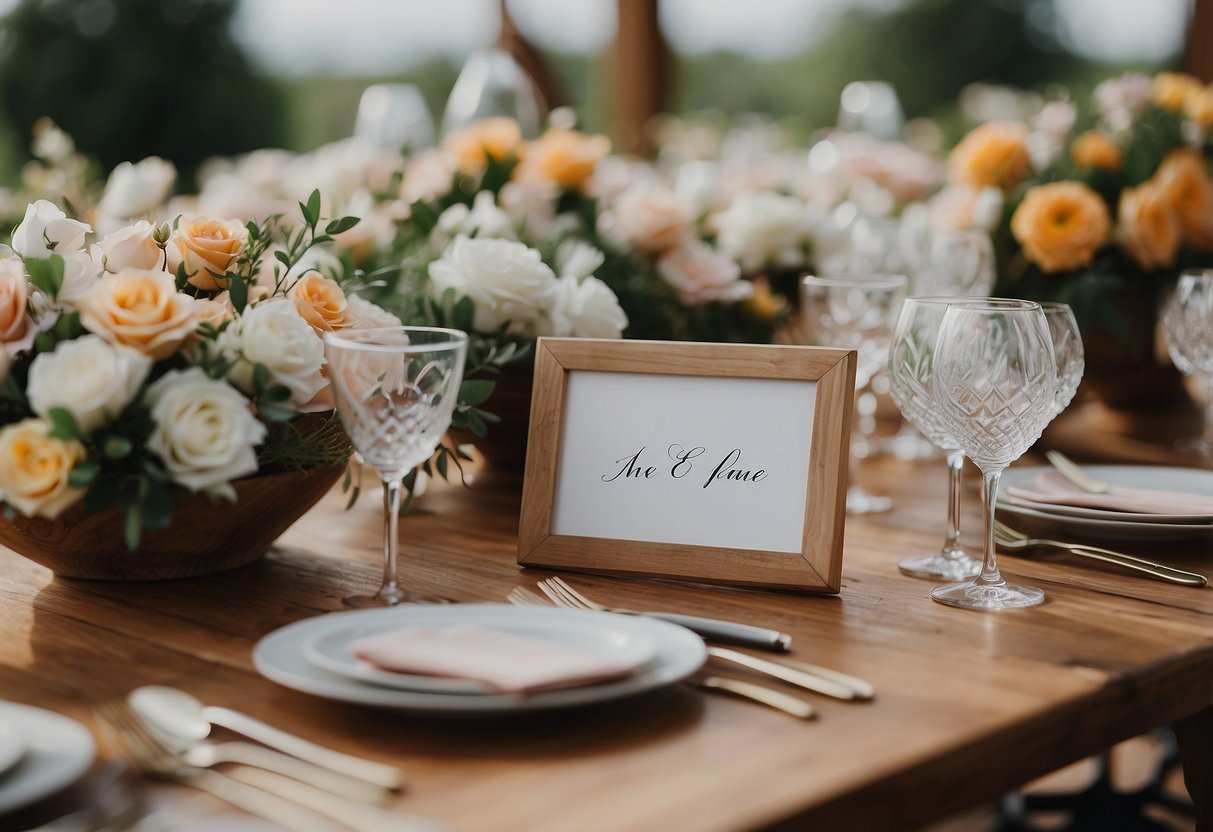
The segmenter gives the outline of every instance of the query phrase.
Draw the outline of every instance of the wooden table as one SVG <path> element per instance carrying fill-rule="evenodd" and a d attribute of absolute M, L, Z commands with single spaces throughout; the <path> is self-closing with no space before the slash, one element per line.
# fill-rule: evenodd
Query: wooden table
<path fill-rule="evenodd" d="M 908 463 L 886 459 L 866 463 L 861 472 L 869 487 L 894 493 L 898 504 L 888 515 L 847 520 L 843 590 L 837 598 L 584 577 L 574 581 L 593 597 L 633 608 L 658 608 L 730 618 L 782 629 L 795 635 L 793 655 L 870 679 L 879 689 L 876 701 L 862 705 L 819 699 L 820 719 L 805 724 L 760 706 L 682 686 L 606 706 L 508 719 L 436 719 L 365 710 L 296 693 L 261 678 L 250 665 L 255 640 L 288 622 L 340 608 L 343 595 L 375 586 L 379 568 L 380 504 L 370 493 L 347 515 L 336 492 L 290 530 L 263 562 L 224 575 L 152 585 L 65 581 L 9 552 L 0 552 L 0 697 L 56 709 L 88 722 L 90 704 L 151 682 L 182 687 L 209 703 L 236 707 L 321 742 L 401 766 L 412 782 L 399 807 L 446 820 L 459 830 L 732 830 L 763 828 L 842 830 L 909 829 L 991 799 L 1029 780 L 1132 736 L 1169 724 L 1178 729 L 1203 831 L 1213 828 L 1213 590 L 1193 590 L 1055 558 L 1005 558 L 1005 571 L 1046 589 L 1049 601 L 1036 609 L 989 614 L 946 608 L 928 599 L 931 584 L 899 575 L 896 560 L 940 545 L 944 507 L 944 463 Z M 472 490 L 438 486 L 402 525 L 403 573 L 413 588 L 462 600 L 501 600 L 516 585 L 530 585 L 548 573 L 521 571 L 514 562 L 519 480 L 485 472 Z M 1213 572 L 1213 546 L 1154 554 L 1198 571 Z M 976 540 L 978 502 L 972 490 L 965 499 L 968 539 Z"/>

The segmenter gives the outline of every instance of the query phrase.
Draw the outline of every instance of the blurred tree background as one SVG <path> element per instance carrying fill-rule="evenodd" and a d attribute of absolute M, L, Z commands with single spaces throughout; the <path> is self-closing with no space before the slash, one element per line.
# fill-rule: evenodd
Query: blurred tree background
<path fill-rule="evenodd" d="M 269 145 L 304 150 L 350 134 L 360 93 L 371 82 L 407 82 L 420 87 L 437 122 L 462 60 L 460 54 L 398 52 L 398 68 L 383 72 L 349 71 L 312 61 L 304 44 L 280 66 L 262 67 L 241 30 L 240 6 L 256 0 L 0 0 L 11 9 L 0 25 L 0 180 L 11 180 L 24 158 L 34 120 L 49 114 L 107 169 L 124 160 L 156 154 L 175 161 L 187 178 L 203 159 Z M 1178 59 L 1178 45 L 1158 60 L 1143 65 L 1085 57 L 1070 48 L 1054 14 L 1062 0 L 818 0 L 835 8 L 796 54 L 759 58 L 755 52 L 711 50 L 676 54 L 674 108 L 681 113 L 715 110 L 726 115 L 760 112 L 795 125 L 800 133 L 834 123 L 841 89 L 851 80 L 888 80 L 895 85 L 907 115 L 955 119 L 957 92 L 976 80 L 1040 90 L 1051 83 L 1085 85 L 1130 67 L 1153 71 Z M 598 40 L 608 46 L 578 52 L 550 37 L 539 45 L 588 129 L 611 130 L 609 31 Z M 275 11 L 325 14 L 336 33 L 349 11 L 324 0 L 263 1 Z M 414 2 L 415 14 L 458 16 L 461 12 L 445 4 Z M 567 15 L 616 0 L 560 0 Z M 742 14 L 771 13 L 750 0 L 734 0 Z M 535 5 L 541 14 L 553 7 L 529 0 L 510 0 L 510 10 Z M 481 0 L 484 15 L 497 15 L 495 0 Z M 516 14 L 521 31 L 528 36 L 526 14 Z M 1186 0 L 1169 0 L 1171 11 L 1186 7 Z"/>

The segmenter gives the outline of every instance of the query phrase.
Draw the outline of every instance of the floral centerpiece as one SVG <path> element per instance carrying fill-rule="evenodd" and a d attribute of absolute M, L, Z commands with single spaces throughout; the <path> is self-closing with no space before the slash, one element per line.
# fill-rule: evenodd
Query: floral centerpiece
<path fill-rule="evenodd" d="M 1067 101 L 1046 105 L 1032 124 L 990 121 L 969 133 L 950 154 L 951 202 L 961 204 L 956 188 L 973 196 L 994 188 L 1006 197 L 1003 219 L 995 230 L 1001 262 L 998 294 L 1061 301 L 1073 306 L 1088 345 L 1088 377 L 1106 400 L 1118 402 L 1125 391 L 1146 402 L 1158 401 L 1168 392 L 1158 381 L 1179 377 L 1160 373 L 1155 358 L 1155 326 L 1160 299 L 1183 268 L 1213 264 L 1213 177 L 1210 172 L 1213 90 L 1189 76 L 1164 72 L 1152 79 L 1133 74 L 1103 82 L 1095 89 L 1090 106 L 1081 112 Z"/>
<path fill-rule="evenodd" d="M 142 220 L 97 237 L 92 227 L 43 199 L 29 204 L 0 264 L 0 496 L 5 505 L 4 543 L 65 573 L 97 577 L 163 577 L 207 571 L 255 557 L 339 477 L 350 450 L 333 412 L 321 335 L 328 330 L 398 324 L 398 319 L 312 266 L 320 250 L 358 221 L 350 216 L 321 222 L 319 193 L 313 193 L 293 217 L 275 215 L 259 223 L 185 216 L 157 224 Z M 201 517 L 202 534 L 158 535 L 182 516 Z M 276 500 L 255 484 L 279 475 L 288 491 Z M 168 546 L 180 559 L 162 559 L 157 546 Z M 247 525 L 226 533 L 233 516 Z M 211 504 L 237 501 L 229 510 Z"/>

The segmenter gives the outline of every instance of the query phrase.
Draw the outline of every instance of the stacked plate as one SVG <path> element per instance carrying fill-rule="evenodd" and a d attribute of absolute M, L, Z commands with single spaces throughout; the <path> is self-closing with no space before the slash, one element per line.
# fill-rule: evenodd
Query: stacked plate
<path fill-rule="evenodd" d="M 89 768 L 95 756 L 95 745 L 89 731 L 78 722 L 56 713 L 35 707 L 0 701 L 0 815 L 26 807 L 77 782 Z"/>
<path fill-rule="evenodd" d="M 1137 513 L 1040 502 L 1015 494 L 1014 490 L 1040 491 L 1041 477 L 1057 476 L 1053 468 L 1042 466 L 1007 469 L 1002 476 L 997 504 L 1000 512 L 1029 519 L 1036 524 L 1045 523 L 1072 537 L 1108 541 L 1177 541 L 1191 539 L 1213 539 L 1213 514 L 1177 513 L 1173 514 Z M 1095 478 L 1121 488 L 1181 493 L 1213 499 L 1213 472 L 1186 468 L 1139 466 L 1083 466 Z"/>
<path fill-rule="evenodd" d="M 333 700 L 399 710 L 451 714 L 495 714 L 585 705 L 638 694 L 683 680 L 699 669 L 706 659 L 706 646 L 697 635 L 679 626 L 647 618 L 575 610 L 522 607 L 494 604 L 462 604 L 454 605 L 415 605 L 337 613 L 300 621 L 270 633 L 255 646 L 252 660 L 260 674 L 286 687 Z M 632 668 L 628 675 L 605 682 L 523 694 L 499 692 L 471 679 L 414 675 L 383 670 L 358 659 L 352 647 L 355 643 L 377 635 L 413 627 L 435 629 L 472 627 L 596 654 Z"/>

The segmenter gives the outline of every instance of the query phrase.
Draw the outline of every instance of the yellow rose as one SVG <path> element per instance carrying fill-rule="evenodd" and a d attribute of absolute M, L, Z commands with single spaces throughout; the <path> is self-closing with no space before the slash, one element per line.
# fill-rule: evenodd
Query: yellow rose
<path fill-rule="evenodd" d="M 1078 137 L 1071 146 L 1071 157 L 1079 167 L 1112 170 L 1119 170 L 1123 164 L 1123 152 L 1106 134 L 1096 130 L 1088 130 Z"/>
<path fill-rule="evenodd" d="M 1027 259 L 1047 272 L 1069 271 L 1090 263 L 1096 252 L 1108 239 L 1111 223 L 1108 209 L 1102 198 L 1087 185 L 1070 180 L 1031 187 L 1013 214 L 1011 222 L 1012 233 L 1022 246 Z"/>
<path fill-rule="evenodd" d="M 1153 80 L 1151 90 L 1151 98 L 1159 107 L 1174 112 L 1179 112 L 1184 108 L 1187 98 L 1191 93 L 1200 91 L 1202 86 L 1199 80 L 1192 76 L 1183 73 L 1167 72 L 1161 72 Z"/>
<path fill-rule="evenodd" d="M 507 117 L 490 117 L 473 122 L 451 132 L 443 139 L 443 148 L 453 157 L 458 168 L 465 173 L 476 174 L 483 169 L 488 157 L 501 161 L 517 152 L 522 140 L 521 130 L 516 121 Z"/>
<path fill-rule="evenodd" d="M 1184 112 L 1190 119 L 1203 128 L 1213 127 L 1213 85 L 1205 87 L 1199 87 L 1190 91 L 1184 101 Z"/>
<path fill-rule="evenodd" d="M 312 270 L 295 282 L 288 294 L 299 314 L 319 333 L 349 327 L 352 323 L 345 294 L 337 282 Z"/>
<path fill-rule="evenodd" d="M 1181 228 L 1164 190 L 1152 181 L 1135 188 L 1126 188 L 1121 193 L 1118 209 L 1117 239 L 1132 259 L 1146 271 L 1173 265 L 1180 242 Z"/>
<path fill-rule="evenodd" d="M 182 220 L 168 243 L 167 250 L 170 271 L 175 274 L 179 265 L 183 264 L 190 283 L 200 289 L 209 291 L 221 288 L 215 279 L 214 274 L 222 276 L 233 266 L 238 256 L 247 243 L 247 228 L 238 220 L 222 221 L 199 217 L 188 221 Z"/>
<path fill-rule="evenodd" d="M 974 129 L 954 148 L 949 158 L 949 177 L 953 183 L 968 185 L 975 188 L 1011 186 L 1021 181 L 1030 171 L 1030 160 L 1026 146 L 1029 131 L 1025 125 L 1012 122 L 987 122 Z"/>
<path fill-rule="evenodd" d="M 1210 178 L 1203 159 L 1195 149 L 1182 148 L 1173 151 L 1165 157 L 1154 177 L 1166 194 L 1172 209 L 1178 218 L 1184 239 L 1189 243 L 1204 250 L 1213 249 L 1213 182 Z"/>
<path fill-rule="evenodd" d="M 51 425 L 40 419 L 30 418 L 5 426 L 0 432 L 0 498 L 26 516 L 41 516 L 52 520 L 83 495 L 85 491 L 70 486 L 68 481 L 72 471 L 85 456 L 85 447 L 77 440 L 61 440 L 47 436 Z"/>
<path fill-rule="evenodd" d="M 571 129 L 552 128 L 537 140 L 527 145 L 521 152 L 522 160 L 515 172 L 515 178 L 524 181 L 540 181 L 551 182 L 567 189 L 581 188 L 592 174 L 598 162 L 610 152 L 610 140 L 603 135 L 590 135 Z"/>
<path fill-rule="evenodd" d="M 81 302 L 81 323 L 85 328 L 112 343 L 129 346 L 155 360 L 161 360 L 170 356 L 197 327 L 193 298 L 177 291 L 173 277 L 166 273 L 134 269 L 126 269 L 116 275 L 105 277 L 97 281 L 93 289 Z"/>

